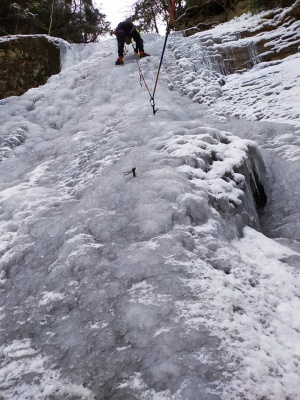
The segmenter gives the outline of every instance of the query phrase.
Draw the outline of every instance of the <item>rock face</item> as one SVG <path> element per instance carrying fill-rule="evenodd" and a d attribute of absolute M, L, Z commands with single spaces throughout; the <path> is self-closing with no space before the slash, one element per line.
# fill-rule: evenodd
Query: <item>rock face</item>
<path fill-rule="evenodd" d="M 289 14 L 291 18 L 299 19 L 300 13 L 300 4 L 298 0 L 272 0 L 268 1 L 260 0 L 201 0 L 195 1 L 190 0 L 186 3 L 190 4 L 184 9 L 184 12 L 176 19 L 176 25 L 178 30 L 186 30 L 188 35 L 190 35 L 200 31 L 208 30 L 221 23 L 227 22 L 248 12 L 255 13 L 262 11 L 277 9 L 284 7 L 290 7 L 290 11 Z"/>
<path fill-rule="evenodd" d="M 226 34 L 218 30 L 218 26 L 206 32 L 199 32 L 195 37 L 195 43 L 201 44 L 201 51 L 203 55 L 202 65 L 206 63 L 212 66 L 212 69 L 223 75 L 229 75 L 237 72 L 242 73 L 258 64 L 262 62 L 275 62 L 286 59 L 288 57 L 299 53 L 300 49 L 300 19 L 292 17 L 297 15 L 297 7 L 283 8 L 261 13 L 255 17 L 248 13 L 249 20 L 253 18 L 253 27 L 248 24 L 241 26 L 235 25 L 234 22 L 227 25 L 227 30 Z M 186 37 L 196 33 L 196 27 L 184 31 Z M 176 58 L 179 60 L 181 56 L 177 53 Z"/>
<path fill-rule="evenodd" d="M 47 37 L 43 36 L 15 36 L 3 38 L 0 42 L 0 99 L 11 96 L 17 96 L 22 94 L 31 88 L 45 84 L 49 77 L 60 72 L 60 52 L 59 45 L 53 41 L 49 41 Z"/>

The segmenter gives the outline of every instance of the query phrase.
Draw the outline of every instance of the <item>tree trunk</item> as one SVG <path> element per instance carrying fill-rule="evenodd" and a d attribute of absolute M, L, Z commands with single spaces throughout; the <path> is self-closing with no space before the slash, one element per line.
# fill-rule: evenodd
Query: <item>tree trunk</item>
<path fill-rule="evenodd" d="M 52 25 L 53 19 L 53 14 L 54 10 L 55 0 L 53 0 L 52 5 L 51 13 L 50 18 L 50 22 L 48 32 L 49 37 L 51 34 Z"/>
<path fill-rule="evenodd" d="M 18 32 L 19 20 L 19 16 L 18 14 L 15 28 L 15 34 L 14 32 L 15 36 Z"/>
<path fill-rule="evenodd" d="M 156 16 L 154 11 L 152 7 L 151 8 L 152 16 L 154 24 L 155 30 L 156 33 L 159 34 L 159 32 L 156 20 Z"/>

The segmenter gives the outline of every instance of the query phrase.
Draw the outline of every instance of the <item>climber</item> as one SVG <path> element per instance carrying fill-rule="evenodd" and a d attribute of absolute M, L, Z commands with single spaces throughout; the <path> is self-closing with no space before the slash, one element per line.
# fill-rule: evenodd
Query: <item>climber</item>
<path fill-rule="evenodd" d="M 142 58 L 150 55 L 144 52 L 143 41 L 139 32 L 130 19 L 126 19 L 125 21 L 119 23 L 117 27 L 114 32 L 117 38 L 118 42 L 118 58 L 115 64 L 118 65 L 124 65 L 124 48 L 125 42 L 130 45 L 132 37 L 136 44 L 134 51 L 135 53 L 140 55 L 141 59 Z"/>

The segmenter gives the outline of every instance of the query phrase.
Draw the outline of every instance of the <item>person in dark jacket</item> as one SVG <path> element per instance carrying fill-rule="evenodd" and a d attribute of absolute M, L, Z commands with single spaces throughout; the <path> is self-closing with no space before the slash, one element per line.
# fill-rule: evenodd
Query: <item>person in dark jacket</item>
<path fill-rule="evenodd" d="M 135 53 L 139 53 L 141 58 L 150 55 L 144 52 L 143 40 L 139 32 L 130 19 L 120 22 L 114 32 L 117 38 L 118 44 L 118 58 L 115 64 L 118 65 L 124 65 L 124 47 L 125 43 L 130 44 L 132 38 L 136 44 L 135 50 L 134 48 Z"/>

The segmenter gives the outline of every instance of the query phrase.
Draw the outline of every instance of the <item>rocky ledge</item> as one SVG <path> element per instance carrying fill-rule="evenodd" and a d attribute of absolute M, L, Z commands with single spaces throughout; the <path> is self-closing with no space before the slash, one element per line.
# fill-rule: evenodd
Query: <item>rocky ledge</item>
<path fill-rule="evenodd" d="M 40 86 L 46 83 L 49 77 L 60 72 L 60 52 L 59 43 L 44 35 L 22 36 L 9 36 L 0 38 L 0 99 L 11 96 L 19 96 L 31 88 Z"/>

